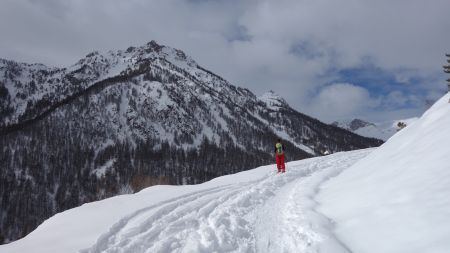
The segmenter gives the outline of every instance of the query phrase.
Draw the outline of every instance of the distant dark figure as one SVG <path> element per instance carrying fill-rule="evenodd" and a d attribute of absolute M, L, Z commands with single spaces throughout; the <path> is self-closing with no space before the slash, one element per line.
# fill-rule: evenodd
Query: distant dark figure
<path fill-rule="evenodd" d="M 282 172 L 283 174 L 285 171 L 285 160 L 284 151 L 284 147 L 282 144 L 280 139 L 279 138 L 277 142 L 275 145 L 275 151 L 276 161 L 277 165 L 278 173 Z"/>

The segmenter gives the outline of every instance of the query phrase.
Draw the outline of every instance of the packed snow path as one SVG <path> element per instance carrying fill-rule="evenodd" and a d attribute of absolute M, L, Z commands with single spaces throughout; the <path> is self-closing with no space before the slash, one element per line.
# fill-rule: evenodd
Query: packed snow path
<path fill-rule="evenodd" d="M 331 156 L 311 159 L 289 163 L 285 174 L 276 174 L 275 168 L 258 180 L 208 188 L 171 199 L 140 209 L 122 219 L 111 227 L 109 231 L 102 235 L 92 247 L 81 251 L 86 252 L 316 252 L 320 241 L 333 241 L 338 244 L 321 226 L 327 226 L 327 220 L 314 212 L 315 204 L 313 198 L 321 182 L 347 168 L 371 151 L 368 150 L 336 154 Z"/>

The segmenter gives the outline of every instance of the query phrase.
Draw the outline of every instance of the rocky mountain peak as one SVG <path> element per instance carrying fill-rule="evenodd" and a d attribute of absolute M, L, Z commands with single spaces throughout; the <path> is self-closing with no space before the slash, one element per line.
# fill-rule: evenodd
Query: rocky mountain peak
<path fill-rule="evenodd" d="M 289 106 L 285 100 L 284 98 L 283 98 L 272 90 L 269 90 L 259 97 L 258 99 L 263 102 L 269 107 L 272 109 L 278 109 L 281 107 L 289 107 Z"/>
<path fill-rule="evenodd" d="M 155 40 L 151 40 L 151 41 L 147 43 L 148 49 L 150 49 L 157 52 L 161 51 L 165 46 L 158 44 Z"/>
<path fill-rule="evenodd" d="M 349 126 L 351 130 L 355 130 L 360 128 L 372 125 L 374 125 L 373 123 L 367 122 L 360 119 L 355 119 L 350 122 Z"/>
<path fill-rule="evenodd" d="M 355 118 L 357 119 L 348 120 L 338 121 L 333 122 L 332 125 L 340 127 L 351 131 L 355 131 L 361 128 L 369 126 L 375 126 L 375 124 L 359 119 Z"/>

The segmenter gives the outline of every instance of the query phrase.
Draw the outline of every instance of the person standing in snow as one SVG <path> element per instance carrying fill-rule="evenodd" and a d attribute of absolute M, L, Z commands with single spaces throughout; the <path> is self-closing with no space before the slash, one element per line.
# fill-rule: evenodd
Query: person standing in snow
<path fill-rule="evenodd" d="M 275 154 L 278 171 L 278 173 L 282 172 L 283 174 L 285 171 L 285 160 L 284 151 L 284 147 L 281 142 L 281 139 L 278 139 L 277 143 L 275 145 Z"/>

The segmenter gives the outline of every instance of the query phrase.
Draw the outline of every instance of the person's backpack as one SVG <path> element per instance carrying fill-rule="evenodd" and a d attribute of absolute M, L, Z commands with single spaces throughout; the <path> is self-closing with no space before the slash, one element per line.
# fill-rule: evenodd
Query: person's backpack
<path fill-rule="evenodd" d="M 276 143 L 275 148 L 276 146 L 276 153 L 279 154 L 283 154 L 283 145 L 280 143 Z"/>

